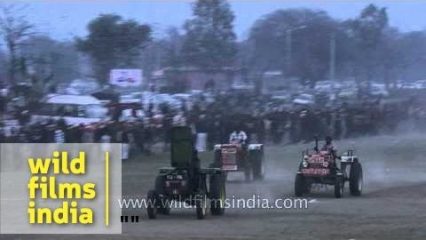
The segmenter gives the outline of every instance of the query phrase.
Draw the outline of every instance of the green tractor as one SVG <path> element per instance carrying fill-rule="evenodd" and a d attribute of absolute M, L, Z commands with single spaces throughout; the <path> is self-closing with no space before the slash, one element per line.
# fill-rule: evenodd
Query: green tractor
<path fill-rule="evenodd" d="M 175 127 L 171 129 L 171 167 L 161 168 L 155 182 L 155 188 L 147 193 L 147 211 L 149 219 L 155 219 L 158 214 L 169 215 L 172 203 L 180 203 L 180 205 L 195 207 L 197 218 L 202 220 L 206 215 L 210 207 L 211 215 L 223 215 L 225 210 L 225 199 L 226 195 L 225 184 L 225 174 L 220 168 L 201 168 L 197 152 L 194 147 L 194 139 L 190 127 Z"/>

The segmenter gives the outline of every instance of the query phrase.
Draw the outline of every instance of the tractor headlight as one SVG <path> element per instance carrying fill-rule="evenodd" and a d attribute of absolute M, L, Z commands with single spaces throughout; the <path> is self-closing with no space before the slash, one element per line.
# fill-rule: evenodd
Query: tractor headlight
<path fill-rule="evenodd" d="M 173 180 L 173 176 L 171 175 L 167 175 L 166 178 L 168 180 Z"/>
<path fill-rule="evenodd" d="M 175 176 L 177 180 L 183 180 L 183 176 L 181 175 L 177 175 Z"/>
<path fill-rule="evenodd" d="M 308 167 L 308 162 L 305 160 L 302 161 L 302 165 L 304 168 Z"/>

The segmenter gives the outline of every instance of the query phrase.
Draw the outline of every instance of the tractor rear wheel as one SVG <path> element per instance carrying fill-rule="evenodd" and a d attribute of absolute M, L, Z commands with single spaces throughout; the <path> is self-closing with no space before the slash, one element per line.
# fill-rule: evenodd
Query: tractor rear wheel
<path fill-rule="evenodd" d="M 350 169 L 349 182 L 350 191 L 351 195 L 356 196 L 360 196 L 362 192 L 363 182 L 363 173 L 361 164 L 358 162 L 353 162 Z"/>
<path fill-rule="evenodd" d="M 260 150 L 255 150 L 250 152 L 251 162 L 252 160 L 253 172 L 253 179 L 256 180 L 262 180 L 264 177 L 264 162 L 263 149 L 258 149 Z"/>
<path fill-rule="evenodd" d="M 196 194 L 196 197 L 195 202 L 197 219 L 201 219 L 200 220 L 205 218 L 207 211 L 207 207 L 206 202 L 207 196 L 203 191 L 202 193 Z"/>
<path fill-rule="evenodd" d="M 215 174 L 210 177 L 210 205 L 212 215 L 223 215 L 225 210 L 225 202 L 226 194 L 225 183 L 226 179 L 224 174 Z"/>

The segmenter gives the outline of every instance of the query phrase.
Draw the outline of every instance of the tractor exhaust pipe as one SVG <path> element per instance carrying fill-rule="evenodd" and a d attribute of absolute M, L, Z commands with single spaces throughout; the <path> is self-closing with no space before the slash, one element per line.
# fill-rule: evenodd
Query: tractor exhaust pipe
<path fill-rule="evenodd" d="M 319 151 L 318 144 L 318 136 L 316 136 L 314 137 L 315 141 L 315 151 L 319 152 L 317 151 Z"/>

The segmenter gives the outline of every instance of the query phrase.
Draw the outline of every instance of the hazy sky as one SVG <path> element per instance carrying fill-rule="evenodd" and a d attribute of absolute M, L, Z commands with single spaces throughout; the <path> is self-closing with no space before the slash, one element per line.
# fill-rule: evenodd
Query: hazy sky
<path fill-rule="evenodd" d="M 21 1 L 28 6 L 26 12 L 28 19 L 37 26 L 37 30 L 58 39 L 70 39 L 76 36 L 83 36 L 87 34 L 86 26 L 89 21 L 102 13 L 115 13 L 127 18 L 133 18 L 141 22 L 153 25 L 155 37 L 161 36 L 169 26 L 181 27 L 184 21 L 191 16 L 191 0 L 150 0 L 85 0 L 25 0 Z M 246 38 L 250 28 L 257 18 L 278 9 L 297 8 L 303 7 L 326 10 L 333 18 L 344 19 L 356 17 L 362 8 L 369 3 L 374 3 L 382 7 L 387 7 L 391 26 L 397 27 L 403 31 L 426 30 L 426 0 L 375 1 L 353 0 L 315 0 L 307 1 L 285 0 L 230 0 L 231 6 L 236 16 L 235 24 L 235 30 L 240 40 Z M 0 0 L 0 2 L 11 2 L 11 0 Z"/>

